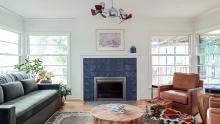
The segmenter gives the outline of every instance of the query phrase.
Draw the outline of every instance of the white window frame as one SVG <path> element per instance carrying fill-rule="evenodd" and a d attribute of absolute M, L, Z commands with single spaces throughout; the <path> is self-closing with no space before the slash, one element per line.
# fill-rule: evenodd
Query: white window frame
<path fill-rule="evenodd" d="M 66 83 L 68 84 L 72 82 L 70 82 L 71 80 L 71 63 L 70 65 L 71 61 L 71 50 L 70 48 L 71 44 L 70 40 L 71 42 L 71 33 L 69 32 L 51 32 L 53 33 L 49 32 L 27 32 L 26 35 L 26 39 L 27 43 L 26 48 L 27 46 L 26 51 L 26 55 L 29 60 L 29 56 L 66 56 L 67 58 L 67 66 L 66 64 L 67 72 L 67 81 Z M 67 36 L 68 51 L 67 55 L 65 54 L 42 54 L 44 55 L 40 54 L 30 54 L 30 41 L 29 36 Z M 62 65 L 49 65 L 50 66 L 64 66 Z M 64 75 L 54 75 L 57 76 L 66 76 Z M 45 66 L 49 66 L 47 65 L 45 65 Z"/>
<path fill-rule="evenodd" d="M 161 66 L 173 66 L 175 69 L 176 71 L 176 67 L 183 67 L 185 66 L 189 68 L 189 72 L 193 72 L 195 70 L 192 67 L 192 62 L 193 64 L 192 58 L 194 51 L 193 53 L 194 49 L 191 47 L 194 46 L 193 41 L 193 35 L 191 34 L 183 34 L 179 33 L 181 34 L 176 34 L 172 35 L 171 33 L 171 35 L 167 34 L 157 34 L 151 35 L 151 42 L 149 43 L 150 47 L 150 51 L 149 49 L 150 55 L 150 63 L 151 67 L 150 65 L 151 78 L 150 76 L 151 81 L 151 85 L 169 85 L 167 84 L 160 84 L 160 82 L 156 83 L 158 84 L 153 84 L 153 76 L 157 76 L 159 79 L 159 76 L 174 76 L 172 75 L 158 75 L 160 74 L 156 75 L 153 75 L 153 69 L 151 69 L 155 66 L 155 67 L 158 66 L 158 67 Z M 153 43 L 152 38 L 155 36 L 188 36 L 189 40 L 188 54 L 174 54 L 176 53 L 172 54 L 153 54 L 152 51 L 152 41 Z M 175 64 L 174 62 L 174 65 L 154 65 L 152 63 L 152 57 L 154 56 L 174 56 L 172 57 L 181 56 L 188 56 L 189 58 L 189 65 L 175 65 Z M 175 61 L 175 57 L 174 60 Z"/>
<path fill-rule="evenodd" d="M 216 53 L 207 54 L 205 53 L 200 53 L 200 37 L 201 35 L 216 36 L 216 35 L 220 37 L 220 34 L 200 34 L 198 35 L 197 44 L 198 42 L 197 47 L 197 57 L 201 56 L 202 55 L 203 55 L 207 56 L 205 55 L 210 56 L 219 55 L 220 57 L 220 52 L 216 54 Z M 204 78 L 208 81 L 206 83 L 204 80 L 204 87 L 212 86 L 216 86 L 220 84 L 218 84 L 210 83 L 210 79 L 212 78 L 213 79 L 219 79 L 220 81 L 220 78 L 213 78 L 212 76 L 208 76 L 207 78 L 207 76 L 203 77 L 201 75 L 200 76 L 203 80 Z M 199 66 L 200 67 L 207 69 L 207 67 L 211 68 L 220 67 L 220 66 L 214 64 L 210 65 L 200 65 L 198 62 L 200 60 L 197 60 L 197 65 L 196 64 L 197 68 L 197 72 L 200 74 L 199 70 Z"/>
<path fill-rule="evenodd" d="M 0 53 L 0 55 L 11 56 L 17 56 L 18 58 L 18 62 L 20 62 L 16 64 L 20 64 L 22 60 L 22 50 L 24 50 L 20 47 L 22 47 L 21 43 L 22 45 L 21 41 L 22 37 L 22 32 L 20 31 L 15 30 L 5 26 L 0 26 L 0 29 L 3 30 L 10 32 L 15 33 L 18 35 L 18 45 L 17 43 L 18 47 L 18 54 L 4 53 Z M 12 43 L 7 41 L 0 41 L 0 42 L 11 43 L 9 44 L 14 44 L 16 43 Z M 0 68 L 4 67 L 3 68 L 11 67 L 13 66 L 0 66 Z M 8 73 L 10 72 L 5 72 L 1 71 L 0 73 Z M 11 72 L 14 70 L 9 71 Z"/>

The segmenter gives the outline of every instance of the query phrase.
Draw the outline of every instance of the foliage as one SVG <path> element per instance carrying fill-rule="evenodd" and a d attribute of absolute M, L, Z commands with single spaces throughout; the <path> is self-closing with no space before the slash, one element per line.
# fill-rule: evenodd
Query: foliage
<path fill-rule="evenodd" d="M 25 63 L 21 64 L 18 64 L 14 65 L 14 68 L 19 70 L 20 71 L 24 71 L 29 74 L 33 77 L 35 77 L 36 74 L 38 74 L 38 72 L 44 69 L 43 64 L 42 66 L 43 62 L 39 59 L 35 59 L 30 61 L 31 60 L 25 59 Z"/>
<path fill-rule="evenodd" d="M 62 97 L 63 96 L 64 96 L 65 100 L 67 96 L 70 95 L 71 95 L 71 90 L 73 90 L 66 85 L 67 84 L 60 83 L 59 91 Z"/>
<path fill-rule="evenodd" d="M 54 75 L 52 72 L 48 72 L 47 70 L 41 70 L 38 72 L 38 76 L 37 79 L 42 80 L 46 80 L 51 81 L 51 78 L 55 76 Z"/>

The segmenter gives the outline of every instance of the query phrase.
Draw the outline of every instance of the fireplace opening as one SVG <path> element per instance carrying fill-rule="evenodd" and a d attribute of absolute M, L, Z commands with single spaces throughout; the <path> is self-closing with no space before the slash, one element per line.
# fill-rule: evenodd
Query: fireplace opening
<path fill-rule="evenodd" d="M 126 88 L 125 82 L 126 84 L 126 78 L 124 77 L 95 77 L 94 82 L 95 83 L 94 86 L 94 94 L 95 100 L 125 100 L 126 96 L 125 98 L 126 93 L 125 86 Z"/>

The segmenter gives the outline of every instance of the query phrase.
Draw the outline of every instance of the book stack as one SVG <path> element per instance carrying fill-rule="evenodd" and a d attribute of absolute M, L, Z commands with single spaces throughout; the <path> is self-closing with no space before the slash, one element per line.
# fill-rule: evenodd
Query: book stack
<path fill-rule="evenodd" d="M 113 112 L 115 112 L 124 113 L 125 111 L 124 107 L 125 109 L 125 104 L 107 104 L 106 106 L 108 110 L 108 111 Z"/>

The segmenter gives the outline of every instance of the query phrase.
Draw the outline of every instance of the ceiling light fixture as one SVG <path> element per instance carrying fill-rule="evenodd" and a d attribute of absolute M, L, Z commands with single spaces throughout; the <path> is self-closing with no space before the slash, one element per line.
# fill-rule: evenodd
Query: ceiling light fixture
<path fill-rule="evenodd" d="M 95 5 L 95 9 L 91 9 L 91 12 L 93 16 L 98 15 L 98 14 L 102 16 L 103 18 L 107 18 L 108 17 L 113 18 L 117 17 L 120 18 L 121 22 L 120 20 L 120 23 L 124 21 L 132 18 L 132 14 L 129 14 L 125 13 L 125 11 L 124 10 L 120 8 L 121 9 L 117 9 L 113 6 L 113 2 L 115 1 L 112 0 L 112 7 L 109 9 L 105 9 L 105 4 L 106 3 L 102 2 L 97 5 Z"/>

